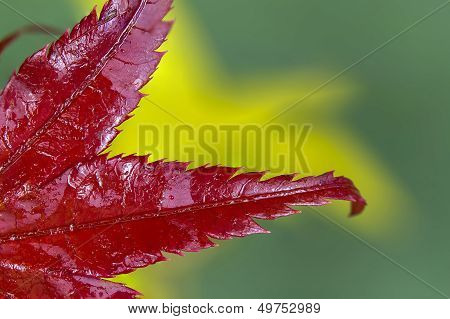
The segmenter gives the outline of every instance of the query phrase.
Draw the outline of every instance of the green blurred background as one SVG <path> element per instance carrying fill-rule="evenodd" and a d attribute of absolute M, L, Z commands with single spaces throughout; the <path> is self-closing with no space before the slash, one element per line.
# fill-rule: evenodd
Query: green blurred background
<path fill-rule="evenodd" d="M 143 292 L 145 297 L 194 298 L 440 298 L 450 294 L 449 214 L 448 203 L 450 112 L 450 5 L 400 36 L 339 78 L 274 121 L 280 125 L 312 123 L 313 129 L 303 149 L 313 175 L 332 169 L 353 179 L 368 200 L 370 206 L 362 216 L 348 219 L 346 205 L 337 204 L 316 211 L 305 209 L 303 214 L 273 222 L 262 223 L 273 234 L 221 242 L 220 247 L 182 257 L 171 256 L 171 261 L 155 265 L 118 279 Z M 433 0 L 343 0 L 339 1 L 285 0 L 175 0 L 175 8 L 171 14 L 177 23 L 166 45 L 169 52 L 149 86 L 144 89 L 154 102 L 196 128 L 203 123 L 264 123 L 356 61 L 425 16 L 445 1 Z M 16 10 L 0 3 L 0 36 L 32 21 L 67 29 L 86 14 L 95 1 L 85 0 L 3 0 Z M 110 149 L 114 153 L 138 153 L 138 125 L 144 123 L 176 123 L 175 119 L 147 101 L 142 103 L 134 118 L 122 126 L 124 131 Z M 23 59 L 52 38 L 44 35 L 32 35 L 17 41 L 0 59 L 0 79 L 3 85 Z M 245 165 L 245 159 L 236 154 L 227 165 Z M 277 154 L 287 151 L 280 147 L 269 152 Z M 173 158 L 168 154 L 169 159 L 191 160 L 195 162 L 197 158 Z M 287 166 L 286 172 L 298 169 Z"/>

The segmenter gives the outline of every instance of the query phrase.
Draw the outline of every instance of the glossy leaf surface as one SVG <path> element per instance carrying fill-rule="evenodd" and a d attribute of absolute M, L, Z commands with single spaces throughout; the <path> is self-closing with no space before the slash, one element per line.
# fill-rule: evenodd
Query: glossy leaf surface
<path fill-rule="evenodd" d="M 321 176 L 293 180 L 293 176 L 282 176 L 262 181 L 263 173 L 239 173 L 238 169 L 225 167 L 204 167 L 188 170 L 188 163 L 158 161 L 149 164 L 147 157 L 117 157 L 108 159 L 106 155 L 99 156 L 117 134 L 115 127 L 124 121 L 143 96 L 137 91 L 146 83 L 163 55 L 155 51 L 165 39 L 171 24 L 162 20 L 170 8 L 171 0 L 140 1 L 136 0 L 110 0 L 98 18 L 94 11 L 55 43 L 39 51 L 25 62 L 0 94 L 0 190 L 2 198 L 0 219 L 0 297 L 11 298 L 132 298 L 139 294 L 121 285 L 103 280 L 164 260 L 163 252 L 176 253 L 193 252 L 214 246 L 211 238 L 223 240 L 266 232 L 253 219 L 272 219 L 298 213 L 292 206 L 325 205 L 331 199 L 352 201 L 352 214 L 360 213 L 366 204 L 351 180 L 328 173 Z"/>
<path fill-rule="evenodd" d="M 147 157 L 133 157 L 108 159 L 103 155 L 68 171 L 42 189 L 28 193 L 28 197 L 13 199 L 6 207 L 9 222 L 3 225 L 0 258 L 7 267 L 22 276 L 23 270 L 46 274 L 61 271 L 79 276 L 110 277 L 164 260 L 162 251 L 173 253 L 193 252 L 214 246 L 209 238 L 228 239 L 266 232 L 252 218 L 271 219 L 298 213 L 292 206 L 303 205 L 323 205 L 328 203 L 328 198 L 353 201 L 353 213 L 359 213 L 365 203 L 350 180 L 342 177 L 336 178 L 330 173 L 317 177 L 310 177 L 292 181 L 293 176 L 281 176 L 261 182 L 262 173 L 237 174 L 237 169 L 222 167 L 203 167 L 187 171 L 187 163 L 147 162 Z M 8 286 L 8 291 L 20 291 L 21 281 L 14 281 Z"/>
<path fill-rule="evenodd" d="M 113 0 L 106 4 L 98 19 L 95 10 L 70 32 L 66 32 L 58 41 L 36 53 L 25 62 L 7 84 L 0 97 L 0 128 L 2 138 L 0 142 L 0 190 L 6 193 L 19 191 L 36 187 L 49 181 L 80 161 L 87 159 L 104 150 L 117 134 L 116 126 L 123 122 L 138 103 L 142 96 L 138 91 L 148 80 L 162 57 L 162 53 L 154 52 L 164 40 L 170 28 L 170 23 L 161 21 L 171 6 L 171 0 L 148 1 L 138 0 Z"/>

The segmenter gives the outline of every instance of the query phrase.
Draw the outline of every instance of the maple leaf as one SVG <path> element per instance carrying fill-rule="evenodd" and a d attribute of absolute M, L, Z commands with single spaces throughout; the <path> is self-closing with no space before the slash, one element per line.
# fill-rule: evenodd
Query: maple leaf
<path fill-rule="evenodd" d="M 266 232 L 253 219 L 273 219 L 298 213 L 292 206 L 324 205 L 333 199 L 352 201 L 352 214 L 361 213 L 366 203 L 351 181 L 343 177 L 334 177 L 332 173 L 294 180 L 294 175 L 276 177 L 263 181 L 264 173 L 239 173 L 237 168 L 206 166 L 189 170 L 188 163 L 157 161 L 149 164 L 147 157 L 132 156 L 108 158 L 100 154 L 118 134 L 116 127 L 124 121 L 143 96 L 139 91 L 155 70 L 163 54 L 156 51 L 165 39 L 171 27 L 171 22 L 162 21 L 172 5 L 172 0 L 111 0 L 104 7 L 98 18 L 94 11 L 54 43 L 42 49 L 29 58 L 12 77 L 0 95 L 0 188 L 2 199 L 0 218 L 0 298 L 131 298 L 140 294 L 122 285 L 102 280 L 165 260 L 163 252 L 175 253 L 192 252 L 215 246 L 211 239 L 228 239 Z"/>

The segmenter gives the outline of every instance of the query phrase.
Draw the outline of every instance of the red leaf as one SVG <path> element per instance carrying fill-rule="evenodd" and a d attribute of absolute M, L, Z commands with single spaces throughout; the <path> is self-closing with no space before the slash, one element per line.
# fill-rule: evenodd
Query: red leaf
<path fill-rule="evenodd" d="M 105 149 L 117 133 L 115 127 L 127 118 L 142 96 L 138 91 L 145 84 L 161 58 L 161 53 L 155 52 L 169 31 L 170 23 L 161 21 L 171 5 L 171 0 L 137 1 L 111 0 L 104 8 L 98 21 L 94 12 L 53 45 L 40 51 L 28 59 L 8 84 L 0 97 L 1 156 L 0 161 L 0 191 L 3 199 L 0 214 L 0 298 L 116 298 L 135 297 L 138 293 L 121 285 L 103 280 L 164 260 L 163 252 L 177 253 L 192 252 L 214 246 L 210 238 L 227 239 L 265 232 L 253 219 L 273 219 L 299 212 L 291 206 L 324 205 L 331 199 L 352 201 L 352 214 L 361 212 L 366 203 L 350 180 L 329 173 L 316 177 L 308 177 L 294 181 L 292 176 L 281 176 L 261 182 L 262 173 L 237 174 L 238 169 L 223 167 L 203 167 L 187 171 L 187 163 L 147 162 L 147 157 L 108 158 L 96 155 Z"/>
<path fill-rule="evenodd" d="M 98 21 L 95 11 L 81 21 L 71 32 L 67 32 L 55 43 L 37 52 L 25 62 L 11 79 L 0 96 L 0 126 L 1 130 L 0 149 L 0 190 L 6 193 L 37 187 L 57 176 L 80 161 L 85 160 L 104 150 L 117 134 L 116 126 L 123 122 L 138 103 L 142 95 L 137 91 L 146 83 L 164 54 L 153 51 L 164 41 L 172 23 L 160 21 L 170 8 L 171 0 L 148 1 L 142 0 L 111 0 L 105 5 Z"/>
<path fill-rule="evenodd" d="M 204 167 L 186 171 L 187 163 L 148 162 L 146 157 L 113 158 L 109 160 L 102 156 L 68 171 L 42 189 L 31 192 L 24 198 L 12 198 L 6 206 L 9 215 L 4 214 L 5 223 L 1 235 L 0 258 L 15 278 L 24 276 L 22 270 L 36 274 L 63 273 L 69 281 L 71 273 L 78 276 L 111 277 L 164 260 L 161 250 L 172 253 L 193 252 L 215 245 L 208 238 L 227 239 L 265 232 L 252 218 L 272 219 L 297 213 L 291 206 L 302 205 L 325 205 L 328 199 L 352 200 L 355 214 L 366 204 L 350 180 L 342 177 L 336 178 L 330 173 L 317 177 L 308 177 L 292 182 L 292 176 L 282 176 L 260 182 L 263 173 L 236 174 L 237 169 L 222 167 Z M 22 286 L 22 281 L 15 280 L 1 286 L 15 292 L 14 297 L 28 297 L 29 286 Z M 61 297 L 67 295 L 57 290 L 47 291 L 46 297 Z"/>

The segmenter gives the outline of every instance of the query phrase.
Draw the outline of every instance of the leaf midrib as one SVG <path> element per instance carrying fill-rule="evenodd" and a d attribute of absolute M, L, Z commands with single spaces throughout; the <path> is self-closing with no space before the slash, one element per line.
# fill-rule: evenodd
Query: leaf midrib
<path fill-rule="evenodd" d="M 155 212 L 144 212 L 134 215 L 131 213 L 121 216 L 113 218 L 100 220 L 94 222 L 79 224 L 80 225 L 69 224 L 57 227 L 23 233 L 15 233 L 2 238 L 0 236 L 0 244 L 9 242 L 13 242 L 38 237 L 43 237 L 50 236 L 73 233 L 77 231 L 86 230 L 91 230 L 96 228 L 107 227 L 102 233 L 115 225 L 131 222 L 135 222 L 147 219 L 167 217 L 187 213 L 192 213 L 203 210 L 236 205 L 240 205 L 248 203 L 292 196 L 295 195 L 312 193 L 320 191 L 350 187 L 352 185 L 340 184 L 338 185 L 322 185 L 309 188 L 298 188 L 291 190 L 284 190 L 275 192 L 259 194 L 252 196 L 247 196 L 210 203 L 203 203 L 163 210 Z"/>

